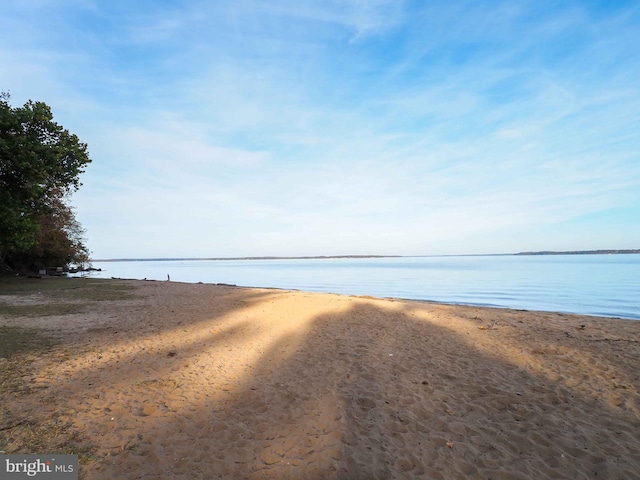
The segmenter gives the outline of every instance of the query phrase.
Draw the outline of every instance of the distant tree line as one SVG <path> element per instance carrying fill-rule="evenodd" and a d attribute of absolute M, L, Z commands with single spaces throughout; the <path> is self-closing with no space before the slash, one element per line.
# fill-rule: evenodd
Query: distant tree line
<path fill-rule="evenodd" d="M 29 101 L 21 107 L 11 107 L 9 93 L 0 92 L 0 270 L 25 272 L 57 267 L 67 267 L 72 264 L 81 265 L 89 262 L 89 252 L 84 242 L 84 232 L 69 202 L 70 195 L 80 187 L 79 176 L 90 162 L 87 145 L 54 121 L 50 107 L 42 102 Z"/>
<path fill-rule="evenodd" d="M 521 252 L 516 255 L 575 255 L 598 254 L 636 254 L 640 253 L 640 249 L 618 249 L 614 250 L 610 249 L 608 250 L 591 250 L 569 251 L 547 251 L 525 252 Z"/>

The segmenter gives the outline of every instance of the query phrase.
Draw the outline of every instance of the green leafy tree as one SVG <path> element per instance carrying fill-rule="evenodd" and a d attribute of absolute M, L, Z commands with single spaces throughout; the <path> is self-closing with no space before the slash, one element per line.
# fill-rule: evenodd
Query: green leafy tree
<path fill-rule="evenodd" d="M 79 176 L 91 161 L 88 154 L 87 145 L 54 121 L 50 108 L 45 103 L 29 101 L 22 107 L 13 108 L 9 103 L 9 95 L 3 92 L 0 96 L 0 263 L 16 268 L 50 266 L 48 262 L 60 262 L 64 265 L 79 258 L 88 253 L 82 241 L 82 230 L 67 202 L 68 196 L 80 187 Z"/>

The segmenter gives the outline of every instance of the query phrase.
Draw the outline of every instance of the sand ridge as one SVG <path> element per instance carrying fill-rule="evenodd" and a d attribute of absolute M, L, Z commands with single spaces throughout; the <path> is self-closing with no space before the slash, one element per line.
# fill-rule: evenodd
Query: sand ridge
<path fill-rule="evenodd" d="M 82 467 L 82 479 L 128 478 L 367 479 L 378 478 L 481 479 L 611 478 L 640 479 L 640 322 L 548 313 L 440 305 L 428 303 L 303 292 L 168 282 L 132 281 L 137 288 L 135 299 L 107 302 L 94 311 L 57 317 L 1 318 L 0 323 L 28 325 L 48 329 L 66 339 L 60 355 L 35 359 L 31 379 L 33 393 L 3 400 L 3 408 L 34 419 L 55 418 L 69 423 L 82 441 L 98 446 L 94 459 Z"/>

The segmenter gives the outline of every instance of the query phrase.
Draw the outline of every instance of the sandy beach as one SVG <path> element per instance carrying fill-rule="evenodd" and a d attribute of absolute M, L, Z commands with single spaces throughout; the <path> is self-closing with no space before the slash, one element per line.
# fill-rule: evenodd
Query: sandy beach
<path fill-rule="evenodd" d="M 82 479 L 447 479 L 640 479 L 640 321 L 537 312 L 441 305 L 428 303 L 279 290 L 241 288 L 232 286 L 143 281 L 101 281 L 76 279 L 50 291 L 1 292 L 0 301 L 8 313 L 0 314 L 0 328 L 27 327 L 56 342 L 37 351 L 19 351 L 0 360 L 3 377 L 0 393 L 0 450 L 6 453 L 80 452 Z M 92 293 L 85 298 L 80 294 L 90 287 Z M 110 295 L 95 294 L 101 287 Z"/>

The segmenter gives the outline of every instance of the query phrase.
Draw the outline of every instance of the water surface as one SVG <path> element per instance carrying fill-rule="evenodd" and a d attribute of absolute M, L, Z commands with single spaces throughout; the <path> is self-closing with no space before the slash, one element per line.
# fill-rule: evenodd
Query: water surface
<path fill-rule="evenodd" d="M 411 299 L 449 303 L 561 312 L 640 319 L 640 254 L 589 255 L 497 256 L 446 256 L 379 258 L 242 260 L 194 260 L 94 262 L 94 267 L 103 269 L 94 276 L 102 277 L 166 280 L 168 274 L 172 281 L 234 284 L 242 286 L 281 288 L 347 294 Z"/>

